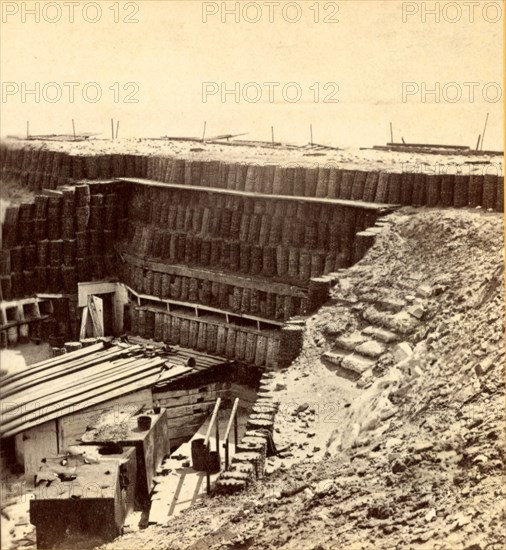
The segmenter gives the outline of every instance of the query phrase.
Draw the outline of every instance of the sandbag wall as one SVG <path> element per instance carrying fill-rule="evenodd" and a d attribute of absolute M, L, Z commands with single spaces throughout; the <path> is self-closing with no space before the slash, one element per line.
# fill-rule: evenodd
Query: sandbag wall
<path fill-rule="evenodd" d="M 351 265 L 356 233 L 374 224 L 380 212 L 359 207 L 272 199 L 263 199 L 141 185 L 136 185 L 130 194 L 129 213 L 129 230 L 123 249 L 133 256 L 173 264 L 179 264 L 260 278 L 306 288 L 310 279 Z"/>
<path fill-rule="evenodd" d="M 170 312 L 147 306 L 137 306 L 132 309 L 131 332 L 144 338 L 206 352 L 260 367 L 265 366 L 271 367 L 288 365 L 299 353 L 302 345 L 302 327 L 291 326 L 278 330 L 261 330 L 251 327 L 225 323 L 219 319 L 203 318 L 177 312 Z"/>

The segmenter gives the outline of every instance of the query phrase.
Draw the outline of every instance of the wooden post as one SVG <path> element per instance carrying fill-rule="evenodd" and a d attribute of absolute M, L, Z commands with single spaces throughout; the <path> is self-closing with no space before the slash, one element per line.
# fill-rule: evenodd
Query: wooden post
<path fill-rule="evenodd" d="M 114 140 L 114 121 L 112 117 L 111 119 L 111 126 L 112 140 Z"/>
<path fill-rule="evenodd" d="M 222 460 L 220 458 L 220 453 L 219 434 L 219 413 L 218 411 L 218 416 L 216 420 L 216 429 L 215 433 L 216 439 L 216 451 L 218 455 L 218 460 Z M 220 465 L 220 470 L 221 468 L 221 463 Z"/>
<path fill-rule="evenodd" d="M 235 452 L 237 452 L 238 444 L 238 414 L 236 409 L 236 413 L 234 417 L 234 440 Z M 238 398 L 237 400 L 237 405 L 238 403 Z"/>
<path fill-rule="evenodd" d="M 224 441 L 225 455 L 225 470 L 228 470 L 229 464 L 229 450 L 228 439 Z"/>
<path fill-rule="evenodd" d="M 391 121 L 390 123 L 390 131 L 391 143 L 395 142 L 394 141 L 393 134 L 393 125 Z"/>
<path fill-rule="evenodd" d="M 27 139 L 28 139 L 30 134 L 29 131 L 29 121 L 27 121 L 27 131 L 26 129 Z"/>
<path fill-rule="evenodd" d="M 203 134 L 202 138 L 202 142 L 205 142 L 206 126 L 206 121 L 204 121 Z"/>
<path fill-rule="evenodd" d="M 207 494 L 210 494 L 211 490 L 210 469 L 210 460 L 209 456 L 210 452 L 210 445 L 209 440 L 206 445 L 206 462 L 207 460 L 206 467 L 206 488 Z"/>
<path fill-rule="evenodd" d="M 273 144 L 274 142 L 274 130 L 272 125 L 271 127 L 271 140 Z"/>
<path fill-rule="evenodd" d="M 476 146 L 476 150 L 478 151 L 480 147 L 481 138 L 481 134 L 479 134 Z"/>
<path fill-rule="evenodd" d="M 206 480 L 207 488 L 207 493 L 209 494 L 211 488 L 210 475 L 210 462 L 209 458 L 210 446 L 210 436 L 213 425 L 213 423 L 218 421 L 218 413 L 221 403 L 221 398 L 218 398 L 215 405 L 207 431 L 205 437 L 204 441 L 204 445 L 207 450 Z M 217 450 L 219 456 L 219 429 L 217 425 L 216 430 L 216 434 L 218 439 L 217 444 Z"/>
<path fill-rule="evenodd" d="M 310 124 L 310 143 L 312 147 L 313 144 L 313 131 L 312 124 Z"/>
<path fill-rule="evenodd" d="M 483 146 L 485 138 L 485 135 L 487 127 L 489 117 L 489 113 L 487 113 L 485 122 L 484 129 L 482 134 L 481 145 L 481 150 L 483 150 Z"/>
<path fill-rule="evenodd" d="M 120 122 L 118 119 L 116 126 L 116 134 L 115 136 L 117 140 L 118 138 L 119 130 Z"/>
<path fill-rule="evenodd" d="M 73 132 L 74 142 L 76 139 L 76 137 L 75 122 L 73 118 L 72 121 Z"/>

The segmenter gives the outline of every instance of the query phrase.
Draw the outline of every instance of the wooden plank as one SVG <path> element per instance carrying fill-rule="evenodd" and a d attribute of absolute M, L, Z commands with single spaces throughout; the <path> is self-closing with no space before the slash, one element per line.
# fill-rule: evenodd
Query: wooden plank
<path fill-rule="evenodd" d="M 329 204 L 358 207 L 363 209 L 378 210 L 391 209 L 393 205 L 380 203 L 373 203 L 340 199 L 283 195 L 276 195 L 259 193 L 253 192 L 201 186 L 190 186 L 182 184 L 165 183 L 146 179 L 134 178 L 126 178 L 122 177 L 117 180 L 133 184 L 153 187 L 170 188 L 194 192 L 199 192 L 245 196 L 265 200 L 282 200 L 294 202 L 306 202 L 320 204 Z"/>
<path fill-rule="evenodd" d="M 44 415 L 33 421 L 23 421 L 24 413 L 20 418 L 2 425 L 2 437 L 8 437 L 42 423 L 62 416 L 62 412 L 68 406 L 73 406 L 73 412 L 87 408 L 92 403 L 99 403 L 150 386 L 156 379 L 158 375 L 159 362 L 152 362 L 139 372 L 129 378 L 127 382 L 123 380 L 100 387 L 100 392 L 96 393 L 96 388 L 83 393 L 81 392 L 76 396 L 69 399 L 61 406 L 55 405 L 58 408 L 51 413 Z M 149 372 L 154 366 L 156 369 L 154 374 Z"/>
<path fill-rule="evenodd" d="M 11 399 L 15 400 L 8 403 L 4 403 L 3 414 L 12 416 L 15 418 L 20 415 L 31 413 L 30 404 L 35 404 L 34 410 L 54 405 L 59 401 L 78 394 L 88 388 L 95 388 L 114 381 L 126 378 L 130 371 L 136 372 L 142 365 L 143 361 L 136 358 L 129 358 L 117 364 L 110 362 L 104 362 L 90 368 L 87 376 L 62 377 L 50 383 L 40 384 L 27 391 L 23 388 L 18 394 L 14 394 Z M 11 412 L 17 409 L 21 409 L 17 416 Z"/>
<path fill-rule="evenodd" d="M 88 307 L 92 321 L 93 325 L 94 332 L 94 336 L 99 337 L 104 337 L 103 307 L 103 300 L 97 296 L 91 295 L 88 298 Z"/>
<path fill-rule="evenodd" d="M 40 384 L 53 379 L 58 378 L 62 375 L 67 376 L 88 368 L 92 366 L 112 359 L 116 356 L 124 354 L 125 350 L 118 348 L 112 348 L 106 352 L 89 357 L 85 357 L 83 360 L 67 364 L 57 365 L 50 373 L 49 369 L 45 369 L 27 377 L 16 381 L 2 390 L 2 395 L 4 398 L 13 394 L 18 390 L 24 392 L 33 385 Z"/>
<path fill-rule="evenodd" d="M 13 373 L 0 379 L 0 388 L 7 386 L 13 381 L 17 380 L 26 376 L 29 376 L 46 368 L 51 368 L 76 359 L 98 352 L 104 348 L 104 342 L 100 342 L 91 346 L 84 347 L 81 349 L 58 357 L 45 360 L 30 366 L 30 370 L 17 373 Z"/>
<path fill-rule="evenodd" d="M 222 321 L 204 317 L 198 317 L 190 313 L 184 313 L 175 311 L 171 311 L 168 315 L 182 319 L 197 320 L 200 322 L 217 326 L 224 326 L 242 332 L 265 335 L 271 338 L 279 339 L 281 336 L 280 331 L 275 330 L 263 329 L 259 330 L 255 328 L 228 323 Z M 161 310 L 154 307 L 146 306 L 141 306 L 141 309 L 157 312 Z"/>
<path fill-rule="evenodd" d="M 171 275 L 195 278 L 228 284 L 234 286 L 267 292 L 293 296 L 303 298 L 307 296 L 307 291 L 304 287 L 300 287 L 272 281 L 266 281 L 265 278 L 258 278 L 237 274 L 231 275 L 221 272 L 207 269 L 171 264 L 166 264 L 157 262 L 132 255 L 125 251 L 121 250 L 121 255 L 130 263 L 138 267 L 156 272 L 166 273 Z M 182 303 L 175 300 L 167 299 L 159 299 L 167 303 Z M 207 308 L 214 309 L 209 306 L 199 304 L 199 308 Z M 136 293 L 138 295 L 142 297 L 145 295 Z"/>

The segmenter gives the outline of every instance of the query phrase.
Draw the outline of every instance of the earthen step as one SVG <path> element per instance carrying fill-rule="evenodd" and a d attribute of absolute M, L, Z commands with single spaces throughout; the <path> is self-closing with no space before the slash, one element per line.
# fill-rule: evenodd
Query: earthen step
<path fill-rule="evenodd" d="M 357 347 L 367 341 L 367 337 L 359 332 L 356 332 L 336 338 L 335 343 L 338 347 L 348 351 L 354 351 Z"/>
<path fill-rule="evenodd" d="M 277 407 L 276 407 L 272 405 L 265 404 L 261 404 L 263 405 L 254 405 L 251 410 L 252 413 L 259 414 L 271 414 L 275 415 L 277 411 Z"/>
<path fill-rule="evenodd" d="M 379 297 L 374 295 L 370 296 L 366 294 L 360 296 L 360 300 L 366 304 L 373 304 L 380 310 L 395 313 L 402 311 L 406 307 L 407 303 L 403 300 L 395 298 L 390 298 L 386 296 L 381 296 Z"/>
<path fill-rule="evenodd" d="M 255 468 L 253 464 L 246 462 L 239 462 L 232 464 L 232 465 L 230 470 L 228 471 L 233 472 L 235 471 L 247 474 L 252 477 L 255 475 Z"/>
<path fill-rule="evenodd" d="M 323 354 L 322 358 L 346 371 L 350 371 L 352 374 L 360 376 L 374 365 L 375 361 L 366 357 L 356 354 L 345 354 L 347 353 L 336 351 L 338 352 L 327 352 Z"/>
<path fill-rule="evenodd" d="M 220 477 L 220 481 L 231 480 L 239 480 L 243 481 L 247 484 L 250 481 L 251 477 L 247 472 L 243 472 L 235 470 L 231 470 L 229 471 L 223 472 Z"/>
<path fill-rule="evenodd" d="M 249 418 L 253 421 L 260 420 L 265 420 L 272 421 L 274 418 L 274 413 L 269 413 L 261 412 L 263 413 L 259 413 L 251 414 Z"/>
<path fill-rule="evenodd" d="M 246 482 L 243 480 L 228 478 L 223 479 L 219 478 L 216 483 L 216 493 L 226 495 L 233 494 L 243 490 L 246 488 Z"/>
<path fill-rule="evenodd" d="M 374 340 L 368 340 L 355 348 L 355 352 L 361 355 L 375 359 L 379 358 L 386 350 L 385 346 L 381 343 Z"/>
<path fill-rule="evenodd" d="M 370 323 L 404 335 L 409 334 L 414 330 L 419 323 L 417 319 L 405 311 L 394 314 L 390 314 L 386 312 L 380 311 L 373 307 L 369 307 L 364 311 L 362 315 L 365 320 Z"/>
<path fill-rule="evenodd" d="M 368 326 L 361 332 L 364 334 L 382 342 L 386 344 L 394 343 L 400 339 L 398 337 L 395 333 L 388 330 L 373 326 Z"/>

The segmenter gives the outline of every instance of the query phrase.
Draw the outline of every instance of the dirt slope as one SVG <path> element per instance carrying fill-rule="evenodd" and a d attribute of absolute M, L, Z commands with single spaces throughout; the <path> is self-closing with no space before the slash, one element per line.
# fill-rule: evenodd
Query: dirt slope
<path fill-rule="evenodd" d="M 504 483 L 504 428 L 503 221 L 500 215 L 472 211 L 402 210 L 392 215 L 375 245 L 359 264 L 341 274 L 332 300 L 308 321 L 303 354 L 286 372 L 276 374 L 270 389 L 281 404 L 277 420 L 276 442 L 283 452 L 269 464 L 269 475 L 240 496 L 212 498 L 180 517 L 171 519 L 167 528 L 152 528 L 120 538 L 106 547 L 110 550 L 147 548 L 168 549 L 249 548 L 318 549 L 351 548 L 479 549 L 502 548 L 506 542 Z M 369 353 L 382 346 L 379 359 L 356 382 L 347 370 L 321 358 L 349 345 L 355 358 L 359 349 Z M 363 347 L 363 332 L 375 336 Z M 395 339 L 385 344 L 385 334 Z"/>

